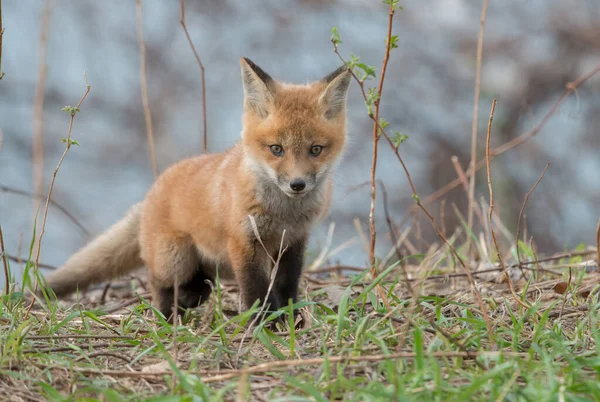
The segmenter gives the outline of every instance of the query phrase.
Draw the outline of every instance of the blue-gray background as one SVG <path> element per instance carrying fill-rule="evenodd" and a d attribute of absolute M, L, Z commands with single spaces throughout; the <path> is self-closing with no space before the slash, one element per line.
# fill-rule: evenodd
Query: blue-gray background
<path fill-rule="evenodd" d="M 59 138 L 66 136 L 69 117 L 60 107 L 74 105 L 85 91 L 83 74 L 86 70 L 92 89 L 74 123 L 73 136 L 82 146 L 71 148 L 58 175 L 53 196 L 96 235 L 117 220 L 130 205 L 142 199 L 153 179 L 149 161 L 141 99 L 135 1 L 55 0 L 50 19 L 47 55 L 48 70 L 43 120 L 45 189 L 64 147 Z M 386 5 L 376 0 L 319 1 L 315 0 L 264 1 L 188 0 L 186 10 L 187 26 L 206 69 L 209 151 L 222 151 L 239 138 L 242 95 L 238 58 L 247 55 L 277 79 L 301 82 L 322 77 L 340 64 L 329 40 L 332 26 L 338 26 L 343 43 L 339 50 L 347 59 L 353 52 L 369 65 L 381 65 L 387 21 Z M 404 9 L 396 14 L 394 33 L 399 35 L 399 47 L 391 54 L 381 112 L 394 129 L 410 135 L 401 149 L 422 197 L 456 177 L 449 157 L 457 154 L 464 167 L 469 161 L 477 33 L 482 1 L 468 0 L 403 1 Z M 479 143 L 483 145 L 491 98 L 498 98 L 493 144 L 498 145 L 533 127 L 563 91 L 565 84 L 600 64 L 600 3 L 596 0 L 505 0 L 490 2 L 486 26 L 479 121 Z M 541 251 L 551 252 L 583 242 L 593 243 L 600 202 L 600 77 L 594 77 L 572 95 L 536 138 L 498 158 L 493 164 L 497 206 L 507 227 L 514 231 L 523 197 L 548 161 L 553 164 L 528 207 L 528 226 Z M 202 150 L 201 84 L 199 70 L 179 22 L 179 0 L 145 0 L 143 15 L 149 92 L 159 169 Z M 2 67 L 6 74 L 0 85 L 0 127 L 4 136 L 0 157 L 0 184 L 33 192 L 32 174 L 33 101 L 39 62 L 41 0 L 3 0 L 4 37 Z M 357 235 L 352 222 L 357 216 L 367 229 L 370 186 L 356 187 L 370 179 L 371 125 L 355 83 L 349 97 L 349 147 L 336 175 L 336 191 L 330 221 L 335 221 L 334 247 Z M 24 255 L 32 232 L 32 200 L 0 191 L 0 219 L 8 252 L 15 255 L 22 236 Z M 50 211 L 40 260 L 57 266 L 87 241 L 80 231 L 54 207 Z M 399 223 L 412 201 L 407 181 L 388 145 L 382 142 L 378 174 L 389 192 L 391 215 Z M 446 220 L 450 231 L 457 222 L 451 203 L 465 212 L 466 194 L 459 188 L 447 196 Z M 359 242 L 335 257 L 345 264 L 363 265 L 368 259 Z M 382 256 L 391 248 L 381 205 L 378 201 L 377 226 L 381 234 L 377 251 Z M 310 251 L 318 252 L 328 231 L 325 223 L 314 233 Z M 476 189 L 487 198 L 487 184 L 482 170 Z M 424 237 L 434 240 L 425 221 L 421 222 Z M 430 210 L 438 215 L 438 202 Z"/>

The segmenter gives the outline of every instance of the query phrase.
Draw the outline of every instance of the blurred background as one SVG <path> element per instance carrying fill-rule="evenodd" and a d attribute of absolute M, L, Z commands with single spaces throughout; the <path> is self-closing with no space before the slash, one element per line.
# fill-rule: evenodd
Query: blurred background
<path fill-rule="evenodd" d="M 118 220 L 130 205 L 141 200 L 153 181 L 140 88 L 140 57 L 136 29 L 136 1 L 4 0 L 2 69 L 6 74 L 0 82 L 0 185 L 35 193 L 41 184 L 45 194 L 65 144 L 59 140 L 67 135 L 69 115 L 60 109 L 66 105 L 75 105 L 85 91 L 84 70 L 92 89 L 75 120 L 72 136 L 81 146 L 71 148 L 57 176 L 52 199 L 68 210 L 93 237 Z M 296 82 L 319 79 L 341 64 L 330 44 L 331 28 L 336 26 L 343 42 L 339 52 L 348 60 L 353 53 L 379 70 L 384 52 L 388 13 L 385 3 L 369 0 L 274 0 L 270 1 L 190 0 L 186 1 L 186 25 L 206 70 L 208 150 L 223 151 L 240 138 L 242 101 L 239 58 L 246 55 L 277 79 Z M 400 148 L 422 199 L 457 177 L 450 158 L 455 154 L 465 170 L 470 159 L 477 38 L 483 1 L 469 0 L 405 1 L 393 20 L 399 47 L 391 52 L 380 115 L 390 122 L 390 128 L 410 136 Z M 485 30 L 479 115 L 479 157 L 484 155 L 485 133 L 492 98 L 498 98 L 491 145 L 497 146 L 536 126 L 564 91 L 566 85 L 600 64 L 600 3 L 596 0 L 506 0 L 490 2 Z M 600 201 L 600 73 L 573 93 L 535 138 L 498 157 L 492 164 L 496 205 L 506 229 L 514 233 L 524 196 L 549 161 L 550 169 L 532 197 L 527 209 L 528 236 L 533 236 L 540 253 L 551 253 L 583 243 L 594 244 Z M 143 2 L 143 24 L 147 63 L 148 92 L 159 170 L 202 151 L 202 104 L 200 71 L 180 23 L 180 1 L 153 0 Z M 354 220 L 358 218 L 367 234 L 370 193 L 369 179 L 372 149 L 371 125 L 357 83 L 352 84 L 349 102 L 349 147 L 336 175 L 336 190 L 330 218 L 315 231 L 310 247 L 313 258 L 324 247 L 329 221 L 335 223 L 332 248 L 357 237 Z M 4 189 L 0 193 L 0 220 L 8 253 L 26 255 L 33 230 L 34 200 Z M 40 261 L 58 266 L 90 238 L 57 208 L 50 208 Z M 414 224 L 407 211 L 414 203 L 405 175 L 387 143 L 381 142 L 378 177 L 387 188 L 390 214 L 397 226 Z M 460 222 L 451 205 L 466 215 L 467 195 L 460 186 L 445 195 L 445 228 L 450 234 Z M 368 254 L 358 241 L 335 256 L 333 262 L 362 267 L 368 262 Z M 390 250 L 391 242 L 380 196 L 377 203 L 378 255 L 382 257 Z M 420 213 L 420 229 L 409 234 L 422 248 L 437 239 Z M 485 168 L 477 174 L 477 199 L 488 197 Z M 428 207 L 439 219 L 440 199 Z M 41 38 L 42 26 L 47 23 L 47 44 Z M 45 65 L 47 74 L 43 88 L 39 79 Z M 39 113 L 35 113 L 36 89 Z"/>

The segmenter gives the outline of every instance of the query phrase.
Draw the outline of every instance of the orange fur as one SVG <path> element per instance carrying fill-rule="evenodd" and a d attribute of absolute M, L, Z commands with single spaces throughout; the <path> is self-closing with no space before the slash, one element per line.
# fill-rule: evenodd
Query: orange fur
<path fill-rule="evenodd" d="M 311 228 L 328 212 L 332 191 L 331 171 L 342 152 L 346 138 L 346 95 L 350 80 L 349 72 L 342 67 L 324 79 L 308 85 L 293 85 L 276 82 L 248 59 L 241 59 L 244 97 L 242 141 L 224 153 L 204 155 L 182 161 L 167 169 L 155 182 L 133 219 L 128 219 L 129 230 L 138 233 L 139 255 L 149 270 L 153 303 L 167 316 L 173 303 L 173 287 L 178 283 L 184 307 L 192 307 L 202 302 L 211 291 L 205 280 L 214 280 L 217 269 L 220 278 L 236 280 L 240 286 L 243 307 L 248 308 L 257 300 L 264 301 L 272 267 L 270 256 L 276 259 L 284 229 L 286 250 L 275 283 L 273 295 L 268 300 L 274 309 L 286 303 L 288 298 L 295 299 L 305 245 Z M 92 242 L 80 252 L 76 264 L 71 261 L 48 278 L 49 286 L 63 294 L 77 286 L 85 286 L 91 283 L 137 267 L 139 262 L 127 263 L 117 269 L 113 266 L 97 269 L 93 276 L 88 271 L 105 263 Z M 255 238 L 249 216 L 254 217 L 261 239 L 270 255 L 266 254 Z M 117 252 L 121 246 L 112 242 L 110 246 Z M 68 283 L 63 279 L 71 275 Z"/>

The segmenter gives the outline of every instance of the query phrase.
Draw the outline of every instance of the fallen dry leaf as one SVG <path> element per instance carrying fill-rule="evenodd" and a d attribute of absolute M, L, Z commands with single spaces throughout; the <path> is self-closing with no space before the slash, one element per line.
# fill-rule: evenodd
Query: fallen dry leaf
<path fill-rule="evenodd" d="M 566 282 L 558 282 L 553 288 L 554 291 L 559 294 L 563 294 L 566 292 L 568 285 L 568 283 Z"/>

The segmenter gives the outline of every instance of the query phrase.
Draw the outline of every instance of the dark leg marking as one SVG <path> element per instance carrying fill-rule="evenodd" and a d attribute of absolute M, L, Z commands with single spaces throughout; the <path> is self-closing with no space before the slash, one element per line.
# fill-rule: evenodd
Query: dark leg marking
<path fill-rule="evenodd" d="M 167 320 L 172 315 L 172 311 L 174 300 L 174 291 L 172 287 L 162 287 L 158 284 L 152 280 L 151 284 L 152 288 L 153 304 L 165 317 Z"/>
<path fill-rule="evenodd" d="M 304 258 L 304 254 L 306 246 L 306 238 L 289 245 L 287 249 L 282 255 L 279 264 L 278 270 L 273 289 L 278 299 L 282 306 L 287 306 L 289 302 L 288 300 L 291 299 L 293 303 L 297 301 L 299 283 L 302 273 Z"/>
<path fill-rule="evenodd" d="M 212 282 L 212 279 L 204 273 L 201 265 L 193 278 L 179 287 L 179 294 L 178 301 L 179 307 L 184 309 L 191 308 L 195 308 L 207 300 L 212 290 L 210 285 L 204 281 L 208 280 Z"/>

